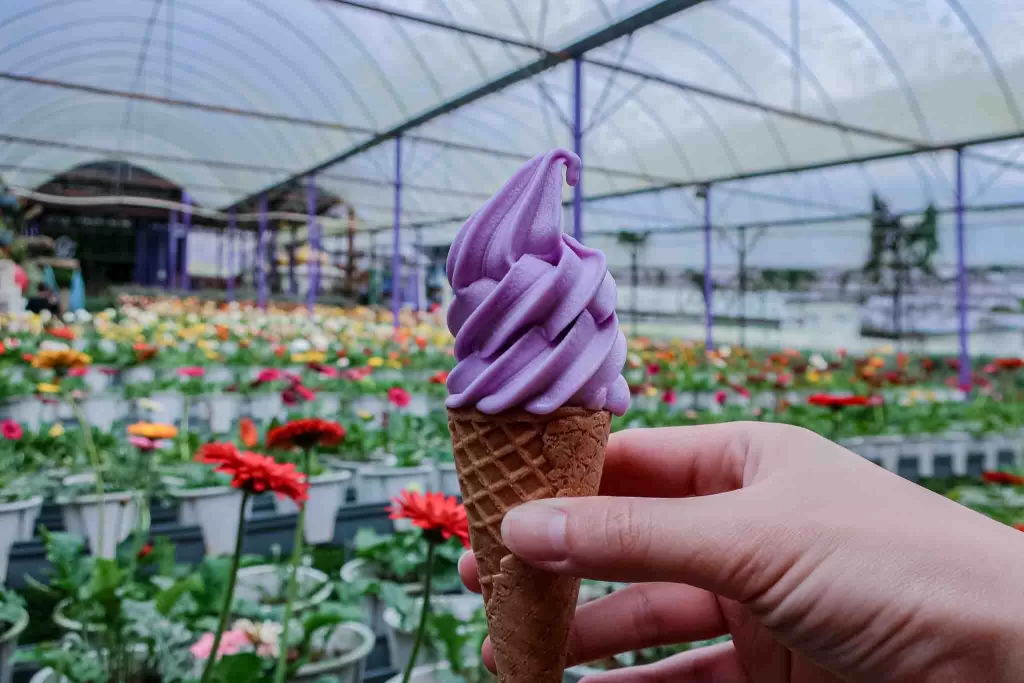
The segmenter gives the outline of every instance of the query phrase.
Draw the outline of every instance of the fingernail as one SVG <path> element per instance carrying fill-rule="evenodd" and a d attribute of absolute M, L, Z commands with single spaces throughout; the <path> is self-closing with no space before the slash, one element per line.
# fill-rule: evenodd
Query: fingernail
<path fill-rule="evenodd" d="M 535 561 L 561 561 L 566 559 L 567 555 L 565 540 L 567 519 L 564 511 L 545 502 L 539 501 L 522 505 L 508 512 L 503 521 L 501 530 L 503 542 L 514 554 L 526 560 Z"/>

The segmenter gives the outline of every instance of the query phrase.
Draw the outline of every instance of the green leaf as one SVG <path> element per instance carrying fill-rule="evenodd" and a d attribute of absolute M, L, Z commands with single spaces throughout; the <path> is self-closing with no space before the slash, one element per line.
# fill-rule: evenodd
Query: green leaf
<path fill-rule="evenodd" d="M 239 654 L 224 656 L 215 664 L 212 673 L 213 680 L 224 683 L 247 683 L 261 679 L 263 674 L 263 665 L 261 659 L 254 653 Z"/>

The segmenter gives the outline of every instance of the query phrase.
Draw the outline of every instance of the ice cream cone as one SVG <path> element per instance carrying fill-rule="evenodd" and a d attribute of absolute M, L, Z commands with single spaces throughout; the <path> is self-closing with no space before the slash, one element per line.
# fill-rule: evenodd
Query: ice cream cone
<path fill-rule="evenodd" d="M 493 644 L 500 683 L 561 683 L 569 630 L 574 613 L 580 580 L 535 569 L 516 558 L 502 543 L 500 529 L 505 513 L 524 502 L 548 498 L 597 495 L 612 415 L 607 411 L 565 407 L 543 416 L 516 409 L 489 416 L 472 408 L 448 408 L 449 424 L 460 485 L 469 520 L 471 542 L 479 570 L 490 636 Z"/>

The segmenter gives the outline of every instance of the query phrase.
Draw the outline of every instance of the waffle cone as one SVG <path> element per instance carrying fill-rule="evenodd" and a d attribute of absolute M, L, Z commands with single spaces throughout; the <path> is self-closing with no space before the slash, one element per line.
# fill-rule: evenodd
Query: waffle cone
<path fill-rule="evenodd" d="M 575 609 L 580 579 L 545 572 L 521 562 L 502 544 L 500 529 L 505 513 L 524 502 L 549 498 L 597 495 L 610 427 L 610 412 L 565 407 L 548 415 L 535 415 L 520 410 L 488 416 L 473 409 L 448 409 L 448 415 L 456 466 L 469 521 L 471 545 L 478 564 L 488 623 L 500 683 L 558 683 L 562 681 L 569 630 Z"/>

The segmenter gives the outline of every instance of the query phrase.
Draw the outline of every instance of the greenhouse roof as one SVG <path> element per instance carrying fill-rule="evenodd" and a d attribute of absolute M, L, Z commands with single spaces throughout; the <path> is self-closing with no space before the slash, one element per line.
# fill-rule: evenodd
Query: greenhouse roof
<path fill-rule="evenodd" d="M 989 143 L 971 154 L 988 165 L 969 181 L 977 196 L 1001 198 L 999 174 L 1015 171 L 1024 125 L 1024 4 L 998 0 L 379 0 L 6 0 L 0 7 L 0 174 L 11 187 L 35 188 L 72 167 L 121 158 L 180 184 L 202 207 L 254 209 L 257 195 L 299 191 L 307 174 L 316 172 L 316 186 L 344 199 L 370 227 L 392 224 L 397 138 L 401 135 L 402 225 L 434 229 L 442 241 L 526 159 L 553 146 L 574 147 L 574 130 L 580 132 L 588 231 L 692 222 L 701 214 L 692 194 L 672 189 L 733 181 L 722 189 L 752 206 L 736 219 L 771 218 L 802 220 L 866 210 L 860 194 L 885 186 L 898 209 L 918 210 L 927 202 L 949 203 L 953 169 L 947 151 L 968 144 Z M 857 161 L 856 165 L 799 175 L 775 175 Z"/>

